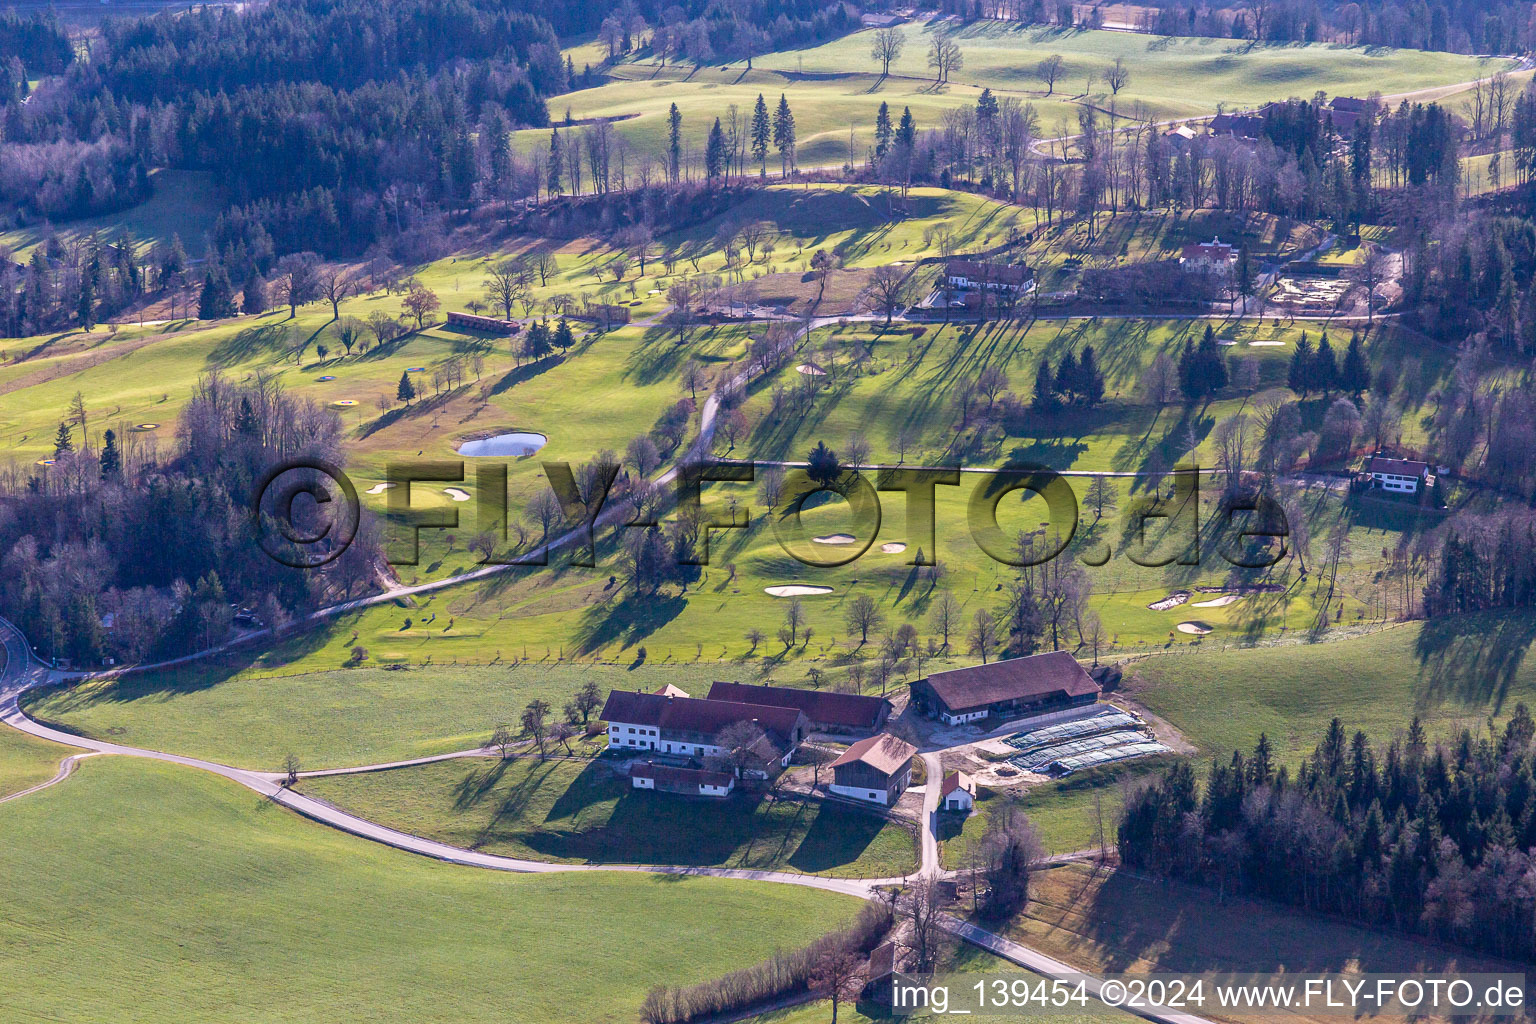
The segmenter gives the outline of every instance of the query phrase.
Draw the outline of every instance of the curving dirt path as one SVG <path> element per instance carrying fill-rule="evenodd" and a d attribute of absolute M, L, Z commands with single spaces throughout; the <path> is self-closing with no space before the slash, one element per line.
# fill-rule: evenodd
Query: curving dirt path
<path fill-rule="evenodd" d="M 68 756 L 62 760 L 56 775 L 47 781 L 18 792 L 10 794 L 0 798 L 1 804 L 27 796 L 48 788 L 65 780 L 72 774 L 78 762 L 84 758 L 95 756 L 96 752 L 92 751 Z"/>

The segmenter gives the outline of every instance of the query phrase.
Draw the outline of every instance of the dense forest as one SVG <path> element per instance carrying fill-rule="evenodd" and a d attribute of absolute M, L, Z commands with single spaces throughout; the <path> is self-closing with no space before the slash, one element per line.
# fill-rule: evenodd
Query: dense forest
<path fill-rule="evenodd" d="M 334 412 L 287 396 L 275 382 L 260 377 L 242 386 L 213 375 L 202 380 L 181 418 L 173 450 L 160 452 L 149 438 L 119 424 L 102 432 L 97 447 L 87 441 L 109 414 L 89 408 L 78 394 L 67 419 L 59 424 L 54 465 L 40 475 L 12 465 L 0 474 L 0 614 L 21 626 L 41 654 L 83 666 L 175 656 L 215 645 L 228 637 L 242 608 L 255 621 L 280 630 L 295 614 L 375 587 L 381 558 L 375 525 L 365 519 L 352 546 L 321 570 L 303 571 L 278 563 L 258 544 L 251 509 L 255 486 L 270 467 L 291 459 L 318 458 L 342 465 L 341 423 Z M 313 505 L 295 504 L 300 515 Z"/>
<path fill-rule="evenodd" d="M 1126 865 L 1323 912 L 1437 938 L 1523 961 L 1536 956 L 1536 725 L 1522 703 L 1498 735 L 1476 736 L 1465 729 L 1449 743 L 1430 744 L 1418 719 L 1384 746 L 1372 745 L 1362 731 L 1349 736 L 1337 718 L 1294 776 L 1282 765 L 1277 770 L 1265 735 L 1249 757 L 1235 751 L 1228 763 L 1212 762 L 1202 794 L 1190 764 L 1182 763 L 1128 799 L 1119 828 L 1119 850 Z"/>

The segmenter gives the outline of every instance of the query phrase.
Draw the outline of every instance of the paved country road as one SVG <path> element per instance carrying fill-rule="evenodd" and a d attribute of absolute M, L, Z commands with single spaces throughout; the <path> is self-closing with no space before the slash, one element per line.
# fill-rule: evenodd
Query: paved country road
<path fill-rule="evenodd" d="M 796 885 L 866 899 L 874 897 L 876 888 L 940 873 L 936 828 L 938 795 L 943 777 L 937 754 L 923 754 L 928 776 L 925 792 L 921 866 L 914 876 L 879 879 L 836 878 L 776 871 L 687 866 L 608 864 L 558 864 L 504 857 L 467 850 L 383 826 L 279 785 L 271 773 L 255 772 L 196 758 L 105 742 L 52 729 L 28 717 L 20 707 L 20 699 L 28 690 L 51 683 L 53 674 L 33 659 L 26 637 L 11 623 L 0 618 L 0 644 L 6 659 L 0 678 L 0 720 L 26 734 L 83 749 L 88 753 L 70 757 L 53 783 L 63 780 L 80 757 L 103 754 L 145 758 L 205 770 L 230 780 L 312 820 L 399 850 L 465 866 L 513 872 L 544 873 L 583 871 L 617 871 L 675 875 L 691 875 Z M 1047 977 L 1075 980 L 1083 976 L 1067 965 L 971 923 L 946 915 L 940 925 L 957 937 Z M 1137 1014 L 1160 1024 L 1211 1024 L 1199 1017 L 1147 1008 Z M 1097 992 L 1097 984 L 1090 979 L 1089 992 Z"/>

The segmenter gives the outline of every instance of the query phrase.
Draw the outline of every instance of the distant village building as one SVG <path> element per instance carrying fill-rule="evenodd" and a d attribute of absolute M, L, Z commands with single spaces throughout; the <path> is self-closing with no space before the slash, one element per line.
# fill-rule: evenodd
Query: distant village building
<path fill-rule="evenodd" d="M 776 763 L 785 767 L 811 727 L 804 714 L 797 709 L 649 693 L 616 690 L 610 693 L 600 718 L 608 723 L 609 750 L 650 750 L 668 754 L 698 758 L 718 756 L 727 752 L 717 741 L 724 730 L 741 722 L 757 725 L 777 750 Z"/>
<path fill-rule="evenodd" d="M 1188 271 L 1219 276 L 1228 276 L 1239 257 L 1238 249 L 1216 237 L 1211 242 L 1186 245 L 1182 248 L 1179 263 Z"/>
<path fill-rule="evenodd" d="M 632 766 L 630 773 L 633 788 L 681 795 L 722 798 L 731 794 L 736 780 L 730 773 L 655 764 L 653 761 Z"/>
<path fill-rule="evenodd" d="M 962 811 L 969 812 L 974 806 L 976 795 L 976 784 L 970 776 L 960 771 L 953 771 L 945 774 L 940 791 L 940 809 L 947 811 Z"/>
<path fill-rule="evenodd" d="M 804 713 L 812 731 L 838 734 L 867 735 L 877 731 L 884 725 L 892 710 L 890 701 L 879 697 L 763 685 L 716 681 L 707 695 L 711 699 L 798 709 Z"/>
<path fill-rule="evenodd" d="M 945 273 L 949 287 L 963 291 L 978 290 L 1020 292 L 1029 290 L 1034 285 L 1034 274 L 1030 268 L 1022 264 L 1008 264 L 966 260 L 951 260 L 946 264 Z"/>
<path fill-rule="evenodd" d="M 1063 650 L 933 674 L 910 683 L 912 704 L 922 711 L 952 726 L 992 718 L 1006 720 L 1063 711 L 1094 704 L 1099 698 L 1100 688 L 1076 660 Z"/>
<path fill-rule="evenodd" d="M 1242 140 L 1257 141 L 1263 134 L 1265 125 L 1263 116 L 1251 114 L 1218 114 L 1207 123 L 1210 134 L 1217 136 L 1224 136 Z"/>
<path fill-rule="evenodd" d="M 1430 473 L 1430 468 L 1426 462 L 1376 455 L 1368 460 L 1366 471 L 1370 475 L 1373 486 L 1389 492 L 1412 495 L 1418 493 L 1421 487 L 1426 484 Z"/>
<path fill-rule="evenodd" d="M 1164 139 L 1178 151 L 1182 151 L 1188 147 L 1198 135 L 1195 129 L 1188 125 L 1181 125 L 1164 132 Z"/>
<path fill-rule="evenodd" d="M 911 760 L 918 750 L 915 746 L 893 735 L 881 733 L 854 743 L 831 765 L 835 779 L 829 788 L 835 794 L 888 806 L 894 805 L 911 782 Z"/>
<path fill-rule="evenodd" d="M 447 313 L 447 325 L 458 326 L 501 335 L 515 335 L 522 327 L 514 321 L 478 315 L 466 312 L 451 311 Z"/>
<path fill-rule="evenodd" d="M 1356 126 L 1362 118 L 1369 120 L 1373 118 L 1376 107 L 1370 100 L 1348 97 L 1334 97 L 1323 113 L 1323 119 L 1332 125 L 1335 133 L 1340 136 L 1350 136 L 1354 131 Z"/>
<path fill-rule="evenodd" d="M 860 22 L 864 28 L 886 28 L 901 24 L 905 19 L 898 15 L 877 13 L 865 13 L 860 15 Z"/>

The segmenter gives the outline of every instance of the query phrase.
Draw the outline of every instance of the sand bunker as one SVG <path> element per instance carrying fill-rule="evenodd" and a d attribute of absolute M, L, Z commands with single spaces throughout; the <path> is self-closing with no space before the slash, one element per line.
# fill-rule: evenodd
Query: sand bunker
<path fill-rule="evenodd" d="M 1254 347 L 1276 347 L 1283 346 L 1286 342 L 1278 340 L 1253 340 L 1248 342 L 1248 345 Z"/>
<path fill-rule="evenodd" d="M 797 365 L 796 369 L 800 374 L 817 376 L 826 375 L 826 371 L 814 364 L 806 363 Z"/>
<path fill-rule="evenodd" d="M 37 460 L 36 465 L 47 467 L 55 465 L 57 460 L 53 459 L 43 459 L 41 460 Z"/>
<path fill-rule="evenodd" d="M 1189 591 L 1176 591 L 1164 598 L 1148 605 L 1149 609 L 1158 611 L 1167 610 L 1182 604 L 1189 600 L 1190 595 Z"/>
<path fill-rule="evenodd" d="M 1177 624 L 1176 629 L 1180 632 L 1188 634 L 1203 636 L 1212 632 L 1212 627 L 1204 622 L 1194 621 L 1185 621 Z"/>
<path fill-rule="evenodd" d="M 324 375 L 317 378 L 317 381 L 322 382 L 330 382 L 336 380 L 336 377 L 333 375 Z"/>
<path fill-rule="evenodd" d="M 797 584 L 778 585 L 765 588 L 765 592 L 774 597 L 815 596 L 832 593 L 831 587 Z"/>
<path fill-rule="evenodd" d="M 889 542 L 881 545 L 881 552 L 891 554 L 904 552 L 907 546 L 905 543 L 897 542 Z"/>
<path fill-rule="evenodd" d="M 461 502 L 470 500 L 470 495 L 466 492 L 458 488 L 449 487 L 444 489 L 444 493 L 456 502 Z"/>
<path fill-rule="evenodd" d="M 1216 343 L 1220 346 L 1234 346 L 1239 343 L 1233 339 L 1218 339 Z"/>
<path fill-rule="evenodd" d="M 358 405 L 357 400 L 343 399 L 331 403 L 333 407 L 346 408 L 354 407 Z"/>
<path fill-rule="evenodd" d="M 147 422 L 138 424 L 132 427 L 132 430 L 138 432 L 147 432 L 157 429 L 159 425 L 158 423 Z"/>
<path fill-rule="evenodd" d="M 1224 607 L 1234 603 L 1240 599 L 1240 595 L 1230 594 L 1210 600 L 1195 603 L 1190 606 L 1200 608 L 1219 607 Z"/>
<path fill-rule="evenodd" d="M 818 544 L 839 546 L 846 545 L 850 545 L 856 543 L 856 537 L 845 533 L 836 533 L 823 536 L 817 536 L 812 538 L 813 542 Z"/>
<path fill-rule="evenodd" d="M 377 483 L 365 491 L 366 494 L 375 495 L 382 493 L 395 485 L 391 483 Z"/>

